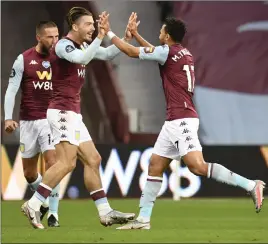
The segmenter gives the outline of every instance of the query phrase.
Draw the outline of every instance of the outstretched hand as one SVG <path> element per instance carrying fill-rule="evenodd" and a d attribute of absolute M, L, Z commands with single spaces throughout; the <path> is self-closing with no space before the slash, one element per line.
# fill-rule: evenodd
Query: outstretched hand
<path fill-rule="evenodd" d="M 137 13 L 133 12 L 130 17 L 129 20 L 127 28 L 129 30 L 132 35 L 137 33 L 138 31 L 138 27 L 140 23 L 140 21 L 137 21 L 138 15 L 137 17 Z"/>
<path fill-rule="evenodd" d="M 98 32 L 104 36 L 107 34 L 110 29 L 109 16 L 109 14 L 105 11 L 103 12 L 99 15 L 99 19 L 97 20 L 98 24 Z"/>

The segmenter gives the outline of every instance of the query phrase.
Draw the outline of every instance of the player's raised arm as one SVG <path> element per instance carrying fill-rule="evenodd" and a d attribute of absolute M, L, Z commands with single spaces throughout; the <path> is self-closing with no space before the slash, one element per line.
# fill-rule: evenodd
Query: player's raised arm
<path fill-rule="evenodd" d="M 86 65 L 92 60 L 101 44 L 102 40 L 101 38 L 96 37 L 94 41 L 88 46 L 88 48 L 81 50 L 76 48 L 74 45 L 70 40 L 66 39 L 62 39 L 57 43 L 55 47 L 55 51 L 58 57 L 68 60 L 68 61 L 73 63 Z"/>
<path fill-rule="evenodd" d="M 116 57 L 121 51 L 115 45 L 111 45 L 107 47 L 106 48 L 102 47 L 99 48 L 94 58 L 95 59 L 106 60 L 110 60 Z M 128 42 L 132 39 L 132 35 L 128 29 L 128 26 L 125 31 L 125 35 L 124 38 L 122 38 L 123 41 Z M 128 25 L 132 19 L 133 19 L 134 15 L 132 16 L 131 14 L 132 18 L 131 16 L 129 19 Z M 98 16 L 101 18 L 102 18 L 103 15 Z"/>
<path fill-rule="evenodd" d="M 113 32 L 109 31 L 107 35 L 111 39 L 112 43 L 116 46 L 123 52 L 130 57 L 135 58 L 139 58 L 142 60 L 147 60 L 156 61 L 162 65 L 164 64 L 167 59 L 169 51 L 169 47 L 167 45 L 152 47 L 136 47 L 127 43 L 123 41 L 114 34 Z"/>
<path fill-rule="evenodd" d="M 94 55 L 94 59 L 105 60 L 111 60 L 117 56 L 121 51 L 114 45 L 110 45 L 110 46 L 106 48 L 102 47 L 98 47 L 100 48 L 98 49 L 95 56 Z"/>
<path fill-rule="evenodd" d="M 102 13 L 103 17 L 98 21 L 98 35 L 92 43 L 82 50 L 78 49 L 74 46 L 73 42 L 67 39 L 63 39 L 61 40 L 56 44 L 55 51 L 58 57 L 68 60 L 69 62 L 86 65 L 93 59 L 97 52 L 105 35 L 107 32 L 109 27 L 107 23 L 108 23 L 108 19 L 109 15 L 110 14 Z M 70 32 L 75 30 L 76 27 L 74 23 L 72 27 L 73 28 Z M 93 25 L 93 17 L 92 19 L 92 23 L 84 23 L 89 25 Z M 93 27 L 91 32 L 93 33 L 95 29 Z"/>
<path fill-rule="evenodd" d="M 127 27 L 130 32 L 140 45 L 140 46 L 145 47 L 153 47 L 155 46 L 151 44 L 141 36 L 138 32 L 138 27 L 140 23 L 140 21 L 137 22 L 137 13 L 133 12 L 132 13 L 129 18 L 128 26 Z"/>
<path fill-rule="evenodd" d="M 9 79 L 9 82 L 8 87 L 6 91 L 4 103 L 5 121 L 5 130 L 9 133 L 13 132 L 18 126 L 18 123 L 12 120 L 14 107 L 15 103 L 15 98 L 18 91 L 19 90 L 22 78 L 24 69 L 24 65 L 23 56 L 24 55 L 20 54 L 15 61 L 13 65 Z"/>

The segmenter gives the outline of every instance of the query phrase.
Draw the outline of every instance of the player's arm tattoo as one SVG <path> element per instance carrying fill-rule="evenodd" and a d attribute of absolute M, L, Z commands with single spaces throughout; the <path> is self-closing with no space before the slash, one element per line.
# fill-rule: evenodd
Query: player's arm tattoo
<path fill-rule="evenodd" d="M 5 96 L 4 104 L 5 120 L 7 120 L 12 119 L 14 107 L 15 105 L 15 98 L 18 91 L 20 87 L 21 81 L 23 76 L 24 68 L 24 63 L 23 56 L 24 55 L 20 54 L 15 61 L 12 68 L 9 78 L 8 88 L 7 88 Z"/>

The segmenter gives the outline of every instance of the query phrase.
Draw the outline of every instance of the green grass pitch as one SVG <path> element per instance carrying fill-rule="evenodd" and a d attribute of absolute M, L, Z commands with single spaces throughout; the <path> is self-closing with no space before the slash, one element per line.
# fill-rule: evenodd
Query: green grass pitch
<path fill-rule="evenodd" d="M 171 200 L 161 199 L 157 200 L 153 213 L 153 217 L 151 222 L 152 230 L 132 230 L 128 231 L 116 230 L 116 226 L 108 227 L 104 227 L 100 225 L 94 203 L 90 200 L 62 200 L 60 203 L 60 221 L 61 227 L 42 230 L 36 230 L 32 228 L 27 220 L 20 211 L 21 202 L 15 201 L 2 201 L 2 243 L 112 243 L 110 242 L 119 243 L 123 242 L 136 243 L 158 243 L 176 243 L 180 242 L 185 243 L 240 243 L 268 243 L 268 211 L 264 208 L 259 214 L 255 214 L 253 202 L 249 199 L 187 199 L 177 202 Z M 137 213 L 139 199 L 115 199 L 117 200 L 110 200 L 111 207 L 123 211 L 133 211 Z M 46 226 L 46 218 L 44 222 Z"/>

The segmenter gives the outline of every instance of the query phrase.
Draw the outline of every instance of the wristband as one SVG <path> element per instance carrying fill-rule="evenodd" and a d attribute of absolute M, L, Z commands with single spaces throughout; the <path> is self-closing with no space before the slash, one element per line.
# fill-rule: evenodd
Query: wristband
<path fill-rule="evenodd" d="M 110 40 L 115 36 L 116 36 L 112 31 L 108 31 L 107 35 Z"/>

